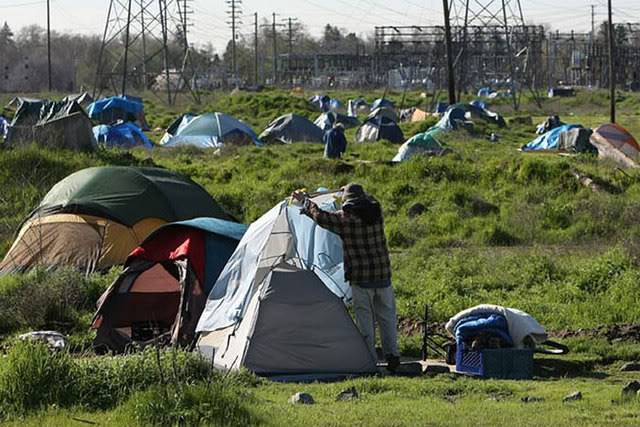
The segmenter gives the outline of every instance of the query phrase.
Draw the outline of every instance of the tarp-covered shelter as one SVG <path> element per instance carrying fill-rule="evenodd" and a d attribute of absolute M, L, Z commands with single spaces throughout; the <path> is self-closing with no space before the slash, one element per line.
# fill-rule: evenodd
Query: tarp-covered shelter
<path fill-rule="evenodd" d="M 379 98 L 374 101 L 371 106 L 371 111 L 373 111 L 379 108 L 387 108 L 392 110 L 396 108 L 393 102 L 387 99 L 383 98 Z"/>
<path fill-rule="evenodd" d="M 357 131 L 355 139 L 356 142 L 363 142 L 385 140 L 399 144 L 404 142 L 404 136 L 402 131 L 395 121 L 383 115 L 378 115 L 367 119 Z"/>
<path fill-rule="evenodd" d="M 609 159 L 621 166 L 627 168 L 635 168 L 639 167 L 640 155 L 640 146 L 633 136 L 625 129 L 621 126 L 616 124 L 606 124 L 597 128 L 593 133 L 590 140 L 591 144 L 597 147 L 599 158 Z"/>
<path fill-rule="evenodd" d="M 101 99 L 94 102 L 89 105 L 88 110 L 89 117 L 100 124 L 113 124 L 120 121 L 137 123 L 138 127 L 144 130 L 148 130 L 149 126 L 145 117 L 143 99 L 136 97 L 127 95 L 125 96 L 115 96 Z"/>
<path fill-rule="evenodd" d="M 62 148 L 83 151 L 90 151 L 95 148 L 96 142 L 92 130 L 92 124 L 81 106 L 74 101 L 68 102 L 58 102 L 34 100 L 19 98 L 19 104 L 7 132 L 6 141 L 7 146 L 17 146 L 35 144 L 49 148 Z"/>
<path fill-rule="evenodd" d="M 595 151 L 595 149 L 589 141 L 591 136 L 591 130 L 583 128 L 581 125 L 573 124 L 566 124 L 555 128 L 540 136 L 522 147 L 522 151 L 551 151 L 578 152 Z"/>
<path fill-rule="evenodd" d="M 94 135 L 98 144 L 113 148 L 113 147 L 129 149 L 130 148 L 141 147 L 150 149 L 153 148 L 153 144 L 141 129 L 131 122 L 122 122 L 112 125 L 98 125 L 93 128 Z"/>
<path fill-rule="evenodd" d="M 258 138 L 266 143 L 273 142 L 279 142 L 289 144 L 296 142 L 318 143 L 322 143 L 324 132 L 312 122 L 306 118 L 296 114 L 291 113 L 279 117 L 272 121 Z"/>
<path fill-rule="evenodd" d="M 314 95 L 308 99 L 308 102 L 318 110 L 322 112 L 327 112 L 330 108 L 329 109 L 331 99 L 329 96 L 325 95 Z"/>
<path fill-rule="evenodd" d="M 87 272 L 106 269 L 124 262 L 131 251 L 136 247 L 152 232 L 165 223 L 201 217 L 214 217 L 227 220 L 233 220 L 202 187 L 186 177 L 163 169 L 109 166 L 87 168 L 72 174 L 53 186 L 36 209 L 28 216 L 22 225 L 15 241 L 0 265 L 0 272 L 22 272 L 35 268 L 52 269 L 62 267 L 70 267 Z"/>
<path fill-rule="evenodd" d="M 91 327 L 97 330 L 94 346 L 98 352 L 112 351 L 118 353 L 124 352 L 131 343 L 142 344 L 151 340 L 188 347 L 195 339 L 195 328 L 206 302 L 207 296 L 247 229 L 245 225 L 213 218 L 198 218 L 192 220 L 168 224 L 158 229 L 130 254 L 125 265 L 125 269 L 101 297 Z"/>
<path fill-rule="evenodd" d="M 487 123 L 499 126 L 501 128 L 506 126 L 506 122 L 502 116 L 498 114 L 471 104 L 460 103 L 449 106 L 440 121 L 435 126 L 447 131 L 451 130 L 455 130 L 462 126 L 466 123 L 475 120 L 473 119 L 481 120 Z"/>
<path fill-rule="evenodd" d="M 342 242 L 338 236 L 319 226 L 307 216 L 300 214 L 300 207 L 284 200 L 250 226 L 212 289 L 197 327 L 201 335 L 197 345 L 200 352 L 218 368 L 235 370 L 244 367 L 259 375 L 315 380 L 330 377 L 372 373 L 376 371 L 376 364 L 345 306 L 351 297 L 349 284 L 344 280 Z M 326 193 L 313 198 L 322 209 L 336 211 L 335 193 Z"/>
<path fill-rule="evenodd" d="M 397 154 L 393 159 L 394 162 L 400 162 L 405 161 L 415 156 L 420 155 L 430 156 L 437 155 L 442 155 L 446 150 L 438 140 L 438 134 L 443 132 L 442 130 L 435 128 L 426 132 L 415 135 L 403 144 L 399 149 Z"/>
<path fill-rule="evenodd" d="M 217 148 L 226 145 L 262 145 L 262 143 L 254 131 L 245 123 L 235 118 L 220 112 L 215 112 L 196 116 L 188 114 L 182 117 L 178 126 L 173 125 L 168 129 L 160 143 L 163 147 L 195 146 L 201 148 Z"/>
<path fill-rule="evenodd" d="M 314 124 L 324 131 L 331 129 L 335 123 L 339 123 L 343 125 L 345 129 L 355 128 L 360 125 L 360 121 L 356 117 L 348 116 L 343 114 L 332 112 L 327 112 L 322 114 L 315 120 Z"/>
<path fill-rule="evenodd" d="M 74 94 L 68 95 L 62 99 L 62 102 L 70 102 L 74 101 L 78 103 L 82 108 L 87 109 L 94 101 L 93 97 L 87 92 L 82 92 L 84 93 Z"/>

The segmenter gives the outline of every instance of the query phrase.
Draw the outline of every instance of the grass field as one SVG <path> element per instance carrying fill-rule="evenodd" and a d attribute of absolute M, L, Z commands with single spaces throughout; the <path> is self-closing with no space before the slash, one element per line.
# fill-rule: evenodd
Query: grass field
<path fill-rule="evenodd" d="M 86 421 L 107 425 L 157 424 L 292 425 L 507 425 L 515 421 L 523 425 L 639 425 L 639 400 L 619 402 L 622 386 L 636 376 L 619 372 L 622 362 L 640 360 L 638 335 L 607 340 L 606 330 L 616 325 L 640 323 L 638 300 L 640 288 L 640 174 L 619 169 L 588 155 L 523 154 L 516 149 L 533 138 L 533 127 L 518 125 L 496 130 L 478 123 L 473 133 L 457 132 L 447 136 L 445 143 L 453 152 L 443 157 L 414 159 L 402 164 L 389 164 L 398 147 L 388 143 L 351 144 L 343 161 L 322 160 L 322 147 L 306 145 L 230 148 L 217 153 L 190 149 L 122 152 L 101 150 L 92 154 L 45 151 L 33 148 L 0 151 L 0 256 L 6 251 L 20 222 L 56 181 L 81 168 L 96 165 L 156 165 L 186 174 L 205 187 L 225 208 L 246 223 L 253 221 L 297 188 L 338 187 L 352 181 L 360 182 L 379 199 L 384 207 L 403 334 L 400 345 L 405 356 L 418 356 L 420 336 L 412 333 L 429 303 L 433 322 L 443 322 L 459 310 L 480 303 L 502 304 L 529 311 L 573 350 L 569 357 L 541 359 L 535 381 L 486 381 L 446 376 L 419 379 L 381 378 L 360 379 L 334 384 L 284 385 L 258 381 L 247 374 L 210 378 L 209 374 L 174 375 L 174 382 L 162 380 L 153 354 L 104 360 L 91 354 L 88 326 L 96 299 L 119 272 L 84 277 L 74 272 L 36 273 L 0 278 L 0 330 L 5 357 L 0 362 L 0 408 L 8 425 L 86 425 Z M 244 119 L 259 132 L 273 117 L 290 112 L 316 117 L 304 100 L 279 91 L 259 94 L 209 94 L 201 106 L 182 99 L 178 106 L 167 108 L 152 95 L 146 95 L 146 110 L 155 141 L 178 114 L 187 111 L 223 111 Z M 575 98 L 546 100 L 541 109 L 525 98 L 520 112 L 514 114 L 507 100 L 498 100 L 494 108 L 509 117 L 532 114 L 535 123 L 554 112 L 567 122 L 595 126 L 606 122 L 607 94 L 583 91 Z M 33 329 L 55 329 L 70 334 L 73 350 L 65 360 L 13 346 L 15 334 Z M 618 101 L 619 123 L 640 136 L 640 95 L 623 93 Z M 317 404 L 303 408 L 286 403 L 289 395 L 306 390 L 315 396 Z M 336 393 L 354 384 L 362 396 L 355 402 L 335 402 Z M 574 173 L 590 176 L 605 190 L 596 192 L 579 184 Z M 401 125 L 407 137 L 425 129 L 434 122 Z M 580 402 L 562 403 L 562 397 L 578 389 L 585 396 Z M 424 103 L 416 92 L 405 95 L 405 107 Z M 49 394 L 38 391 L 62 382 L 67 386 Z M 86 397 L 97 394 L 107 400 L 103 406 Z M 544 401 L 524 404 L 524 396 L 542 397 Z M 486 137 L 491 132 L 499 133 L 500 141 L 492 144 Z M 342 100 L 360 93 L 336 93 Z M 389 94 L 400 105 L 403 94 Z M 369 102 L 382 93 L 366 95 Z"/>

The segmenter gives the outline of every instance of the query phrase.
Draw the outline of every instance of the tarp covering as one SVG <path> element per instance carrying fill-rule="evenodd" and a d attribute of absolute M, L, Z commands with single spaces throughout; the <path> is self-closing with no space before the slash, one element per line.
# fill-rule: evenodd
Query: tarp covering
<path fill-rule="evenodd" d="M 599 127 L 594 131 L 590 141 L 598 150 L 599 158 L 609 159 L 626 168 L 635 168 L 639 167 L 640 155 L 640 145 L 628 131 L 621 126 L 616 124 L 606 124 Z"/>
<path fill-rule="evenodd" d="M 98 125 L 93 128 L 94 135 L 98 143 L 110 147 L 127 148 L 142 147 L 150 149 L 153 148 L 153 144 L 140 128 L 138 128 L 135 124 L 127 122 L 110 125 Z"/>
<path fill-rule="evenodd" d="M 160 144 L 166 147 L 191 146 L 202 148 L 217 148 L 226 144 L 237 145 L 245 145 L 250 144 L 261 145 L 262 143 L 254 131 L 245 123 L 223 113 L 217 112 L 215 113 L 207 113 L 199 116 L 185 115 L 174 133 L 167 132 L 163 138 Z"/>
<path fill-rule="evenodd" d="M 371 110 L 373 111 L 379 108 L 386 108 L 394 110 L 395 106 L 393 102 L 387 99 L 381 98 L 379 98 L 374 101 L 371 106 Z"/>
<path fill-rule="evenodd" d="M 111 97 L 105 98 L 96 101 L 89 105 L 88 110 L 89 117 L 93 120 L 97 121 L 101 124 L 112 124 L 118 121 L 132 122 L 136 122 L 140 128 L 146 130 L 149 128 L 144 115 L 144 107 L 142 99 L 134 96 L 115 96 Z"/>
<path fill-rule="evenodd" d="M 74 101 L 68 102 L 56 102 L 20 99 L 18 107 L 7 132 L 6 141 L 8 146 L 28 145 L 33 143 L 50 148 L 62 148 L 85 151 L 90 151 L 95 148 L 96 142 L 91 129 L 91 122 L 80 105 Z"/>
<path fill-rule="evenodd" d="M 560 135 L 567 132 L 572 129 L 580 128 L 583 126 L 576 124 L 566 124 L 555 128 L 540 136 L 522 147 L 523 151 L 557 150 L 559 150 Z"/>
<path fill-rule="evenodd" d="M 297 114 L 289 114 L 278 117 L 271 122 L 259 137 L 263 142 L 277 141 L 288 144 L 295 142 L 322 143 L 323 135 L 323 131 L 311 121 Z"/>
<path fill-rule="evenodd" d="M 87 168 L 70 175 L 58 183 L 49 191 L 35 211 L 31 214 L 30 218 L 64 212 L 89 214 L 113 219 L 124 225 L 132 226 L 144 218 L 159 218 L 169 222 L 206 216 L 232 220 L 204 189 L 187 177 L 163 169 L 110 166 Z"/>

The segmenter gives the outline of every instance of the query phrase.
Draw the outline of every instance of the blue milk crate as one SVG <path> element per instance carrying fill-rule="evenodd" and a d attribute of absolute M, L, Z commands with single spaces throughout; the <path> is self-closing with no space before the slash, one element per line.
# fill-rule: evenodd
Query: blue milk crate
<path fill-rule="evenodd" d="M 531 379 L 533 376 L 534 358 L 532 349 L 516 349 L 512 348 L 498 349 L 486 349 L 478 351 L 473 351 L 465 349 L 464 344 L 460 343 L 457 348 L 456 355 L 456 371 L 462 373 L 469 374 L 486 378 L 509 379 Z"/>

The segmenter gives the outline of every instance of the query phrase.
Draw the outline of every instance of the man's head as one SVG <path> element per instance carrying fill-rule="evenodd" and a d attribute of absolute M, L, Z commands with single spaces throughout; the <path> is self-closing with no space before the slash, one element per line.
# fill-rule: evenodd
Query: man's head
<path fill-rule="evenodd" d="M 351 201 L 361 199 L 367 197 L 363 187 L 359 184 L 355 183 L 349 183 L 342 188 L 343 195 L 342 197 L 345 204 Z"/>

